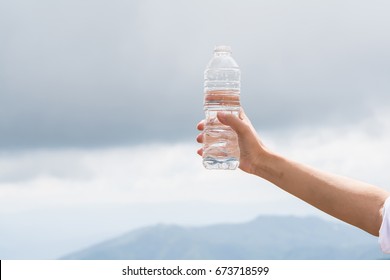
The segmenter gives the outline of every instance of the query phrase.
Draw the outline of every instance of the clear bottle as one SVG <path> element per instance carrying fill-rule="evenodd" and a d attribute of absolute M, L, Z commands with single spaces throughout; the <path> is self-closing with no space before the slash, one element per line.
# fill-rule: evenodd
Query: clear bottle
<path fill-rule="evenodd" d="M 240 110 L 240 71 L 239 67 L 231 55 L 231 48 L 228 46 L 216 46 L 214 50 L 214 56 L 210 61 L 204 73 L 204 109 L 206 117 L 206 122 L 203 137 L 203 165 L 208 169 L 228 169 L 233 170 L 238 167 L 240 154 L 238 143 L 237 135 L 231 128 L 220 123 L 217 117 L 217 112 L 222 111 L 233 114 L 238 115 Z"/>

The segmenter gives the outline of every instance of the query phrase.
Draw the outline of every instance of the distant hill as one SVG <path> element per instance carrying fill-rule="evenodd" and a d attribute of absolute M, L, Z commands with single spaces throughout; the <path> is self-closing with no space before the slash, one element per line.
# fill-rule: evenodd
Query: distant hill
<path fill-rule="evenodd" d="M 356 228 L 343 223 L 336 223 L 313 217 L 273 216 L 261 216 L 250 222 L 239 224 L 224 224 L 200 227 L 184 227 L 172 225 L 159 225 L 142 228 L 63 257 L 62 259 L 200 259 L 335 259 L 383 259 L 388 257 L 380 252 L 379 246 L 376 238 Z"/>

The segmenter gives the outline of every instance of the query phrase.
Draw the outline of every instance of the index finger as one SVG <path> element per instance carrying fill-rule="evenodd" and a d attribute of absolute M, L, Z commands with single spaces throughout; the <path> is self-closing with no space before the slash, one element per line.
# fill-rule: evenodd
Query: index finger
<path fill-rule="evenodd" d="M 197 125 L 197 129 L 201 131 L 203 131 L 204 130 L 205 120 L 200 121 Z"/>

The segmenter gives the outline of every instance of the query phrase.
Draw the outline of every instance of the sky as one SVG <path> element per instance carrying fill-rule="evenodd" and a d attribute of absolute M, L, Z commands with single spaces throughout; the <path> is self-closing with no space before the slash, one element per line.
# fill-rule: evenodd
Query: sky
<path fill-rule="evenodd" d="M 324 170 L 366 181 L 390 190 L 388 170 L 390 131 L 390 52 L 390 3 L 386 1 L 307 0 L 251 1 L 194 1 L 56 0 L 3 0 L 0 4 L 0 258 L 45 259 L 55 258 L 138 227 L 160 223 L 172 223 L 189 226 L 228 222 L 245 222 L 261 214 L 327 216 L 262 180 L 241 171 L 208 171 L 203 168 L 200 157 L 196 155 L 196 125 L 203 117 L 203 73 L 216 44 L 230 45 L 242 72 L 241 102 L 266 146 L 281 154 Z"/>

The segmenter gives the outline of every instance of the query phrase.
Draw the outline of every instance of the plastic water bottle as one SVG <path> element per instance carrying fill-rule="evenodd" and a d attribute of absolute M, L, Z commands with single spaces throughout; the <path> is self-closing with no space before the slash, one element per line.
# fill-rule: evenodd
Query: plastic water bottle
<path fill-rule="evenodd" d="M 214 50 L 214 56 L 210 61 L 204 73 L 204 109 L 206 117 L 205 127 L 203 137 L 203 165 L 208 169 L 228 169 L 233 170 L 238 167 L 240 153 L 238 143 L 237 135 L 231 128 L 220 123 L 217 117 L 217 112 L 222 111 L 233 114 L 238 115 L 240 110 L 240 71 L 239 67 L 233 58 L 230 46 L 217 46 Z"/>

